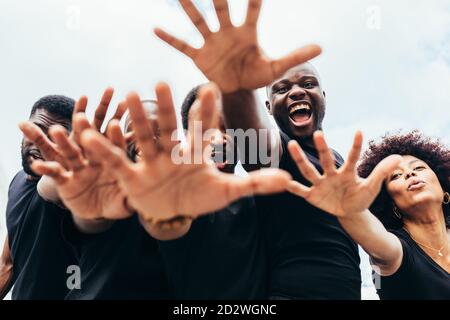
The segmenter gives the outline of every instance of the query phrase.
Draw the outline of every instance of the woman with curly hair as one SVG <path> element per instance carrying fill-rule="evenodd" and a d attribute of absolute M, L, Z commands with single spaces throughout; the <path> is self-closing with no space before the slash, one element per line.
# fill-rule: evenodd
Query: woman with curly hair
<path fill-rule="evenodd" d="M 339 221 L 352 238 L 369 254 L 375 271 L 379 276 L 378 292 L 381 299 L 450 299 L 450 193 L 450 150 L 440 142 L 426 137 L 417 131 L 409 133 L 385 136 L 380 143 L 371 142 L 357 170 L 356 164 L 359 159 L 362 143 L 362 134 L 357 133 L 347 162 L 339 169 L 335 168 L 333 156 L 327 146 L 322 133 L 316 133 L 314 138 L 323 169 L 322 174 L 310 163 L 297 143 L 291 141 L 289 149 L 300 170 L 312 185 L 308 187 L 292 180 L 288 191 L 304 198 L 313 205 L 338 217 Z"/>

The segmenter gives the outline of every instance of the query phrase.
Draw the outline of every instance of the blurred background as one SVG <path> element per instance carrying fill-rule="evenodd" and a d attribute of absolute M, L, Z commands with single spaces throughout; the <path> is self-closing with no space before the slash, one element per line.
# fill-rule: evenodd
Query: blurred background
<path fill-rule="evenodd" d="M 263 4 L 259 26 L 259 41 L 270 57 L 278 57 L 308 43 L 319 43 L 323 49 L 323 54 L 313 61 L 321 76 L 327 95 L 327 112 L 324 124 L 324 130 L 331 146 L 343 154 L 349 150 L 354 132 L 358 129 L 362 130 L 366 139 L 378 139 L 387 132 L 405 131 L 419 129 L 428 135 L 441 138 L 448 146 L 450 139 L 450 2 L 446 0 L 423 1 L 353 0 L 336 1 L 332 0 L 266 0 Z M 153 87 L 159 80 L 167 81 L 172 87 L 178 108 L 189 89 L 205 80 L 190 60 L 157 39 L 152 33 L 152 27 L 159 26 L 197 46 L 201 45 L 201 37 L 184 14 L 176 0 L 33 0 L 0 0 L 0 90 L 2 103 L 0 121 L 0 241 L 5 237 L 5 209 L 9 182 L 20 167 L 20 148 L 21 134 L 17 126 L 18 122 L 27 119 L 33 103 L 41 97 L 50 94 L 63 94 L 76 99 L 85 94 L 90 98 L 90 115 L 106 86 L 113 86 L 117 90 L 112 104 L 117 104 L 131 90 L 139 92 L 143 98 L 154 98 Z M 364 254 L 362 268 L 364 282 L 362 290 L 364 299 L 377 299 L 370 277 L 371 269 Z M 197 7 L 208 17 L 208 22 L 213 29 L 218 29 L 211 0 L 196 0 Z M 230 0 L 233 21 L 238 24 L 244 20 L 247 1 Z M 260 91 L 261 102 L 265 99 L 265 92 Z"/>

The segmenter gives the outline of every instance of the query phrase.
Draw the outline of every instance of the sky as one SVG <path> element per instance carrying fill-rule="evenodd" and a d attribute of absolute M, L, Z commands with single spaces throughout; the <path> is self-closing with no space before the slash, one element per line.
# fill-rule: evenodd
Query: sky
<path fill-rule="evenodd" d="M 270 57 L 279 57 L 305 44 L 316 43 L 323 47 L 322 55 L 312 61 L 320 73 L 327 96 L 327 112 L 324 123 L 324 131 L 331 147 L 345 155 L 348 151 L 355 131 L 361 129 L 366 139 L 377 139 L 386 133 L 419 129 L 429 136 L 438 137 L 448 145 L 450 141 L 450 119 L 448 110 L 450 105 L 450 2 L 446 0 L 420 1 L 395 0 L 318 0 L 314 1 L 292 0 L 266 0 L 263 4 L 259 26 L 259 38 L 261 46 Z M 159 81 L 166 81 L 172 86 L 177 107 L 191 87 L 206 81 L 190 60 L 157 39 L 152 33 L 152 28 L 159 26 L 197 46 L 201 45 L 201 38 L 175 0 L 34 0 L 0 0 L 0 90 L 3 103 L 0 121 L 0 141 L 2 148 L 0 159 L 0 209 L 4 212 L 8 183 L 20 168 L 19 148 L 21 136 L 16 124 L 27 118 L 34 102 L 46 94 L 63 94 L 76 99 L 82 95 L 89 96 L 91 112 L 106 86 L 113 86 L 116 90 L 114 105 L 133 89 L 146 98 L 154 98 L 153 87 Z M 246 0 L 230 0 L 233 22 L 241 23 L 245 15 Z M 195 3 L 205 13 L 212 28 L 218 28 L 209 0 L 200 0 Z M 0 229 L 4 237 L 4 217 L 0 215 Z M 265 99 L 264 91 L 259 93 L 261 101 Z"/>

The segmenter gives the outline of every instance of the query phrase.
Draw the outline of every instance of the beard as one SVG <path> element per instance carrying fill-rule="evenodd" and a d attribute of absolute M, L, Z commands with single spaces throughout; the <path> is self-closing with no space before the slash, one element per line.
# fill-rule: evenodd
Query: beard
<path fill-rule="evenodd" d="M 21 149 L 21 153 L 22 167 L 25 173 L 33 177 L 37 177 L 35 178 L 41 177 L 38 175 L 34 172 L 33 171 L 31 167 L 32 159 L 34 158 L 33 154 L 30 149 L 22 146 Z"/>

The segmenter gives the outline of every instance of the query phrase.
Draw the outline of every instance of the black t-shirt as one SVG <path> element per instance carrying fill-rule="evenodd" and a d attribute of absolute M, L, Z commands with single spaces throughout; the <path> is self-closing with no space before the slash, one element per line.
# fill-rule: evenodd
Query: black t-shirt
<path fill-rule="evenodd" d="M 68 219 L 64 226 L 64 234 L 67 239 L 75 248 L 79 248 L 80 256 L 79 264 L 81 275 L 81 289 L 72 289 L 66 298 L 70 300 L 155 300 L 171 298 L 166 276 L 156 240 L 150 236 L 140 224 L 136 214 L 129 218 L 117 221 L 107 231 L 94 235 L 89 235 L 79 232 L 74 224 L 72 219 Z"/>
<path fill-rule="evenodd" d="M 37 181 L 27 180 L 27 174 L 21 170 L 13 179 L 9 188 L 6 216 L 8 234 L 11 256 L 13 263 L 13 277 L 14 287 L 12 293 L 12 299 L 64 299 L 69 290 L 66 283 L 69 276 L 66 269 L 70 266 L 77 264 L 76 255 L 64 241 L 61 232 L 62 223 L 71 213 L 41 198 L 37 191 Z"/>
<path fill-rule="evenodd" d="M 257 205 L 263 216 L 270 268 L 269 297 L 275 299 L 361 299 L 361 278 L 359 265 L 360 261 L 357 245 L 342 228 L 337 218 L 309 204 L 302 198 L 286 192 L 280 194 L 257 198 Z M 290 138 L 281 132 L 281 139 L 283 151 L 280 161 L 280 168 L 290 173 L 294 179 L 306 185 L 311 185 L 302 176 L 286 148 Z M 308 147 L 302 147 L 308 158 L 321 173 L 322 171 L 316 150 Z M 341 156 L 334 151 L 337 166 L 342 165 L 343 161 Z"/>
<path fill-rule="evenodd" d="M 400 239 L 403 250 L 403 259 L 400 268 L 393 275 L 385 277 L 375 274 L 375 283 L 378 288 L 378 293 L 381 300 L 423 300 L 427 299 L 440 300 L 450 300 L 450 274 L 440 266 L 417 245 L 413 239 L 402 229 L 392 232 Z"/>
<path fill-rule="evenodd" d="M 177 299 L 198 299 L 202 300 L 231 299 L 263 299 L 267 297 L 266 288 L 267 284 L 266 259 L 260 220 L 252 196 L 241 199 L 220 211 L 194 220 L 188 233 L 179 239 L 159 242 L 166 268 Z"/>

